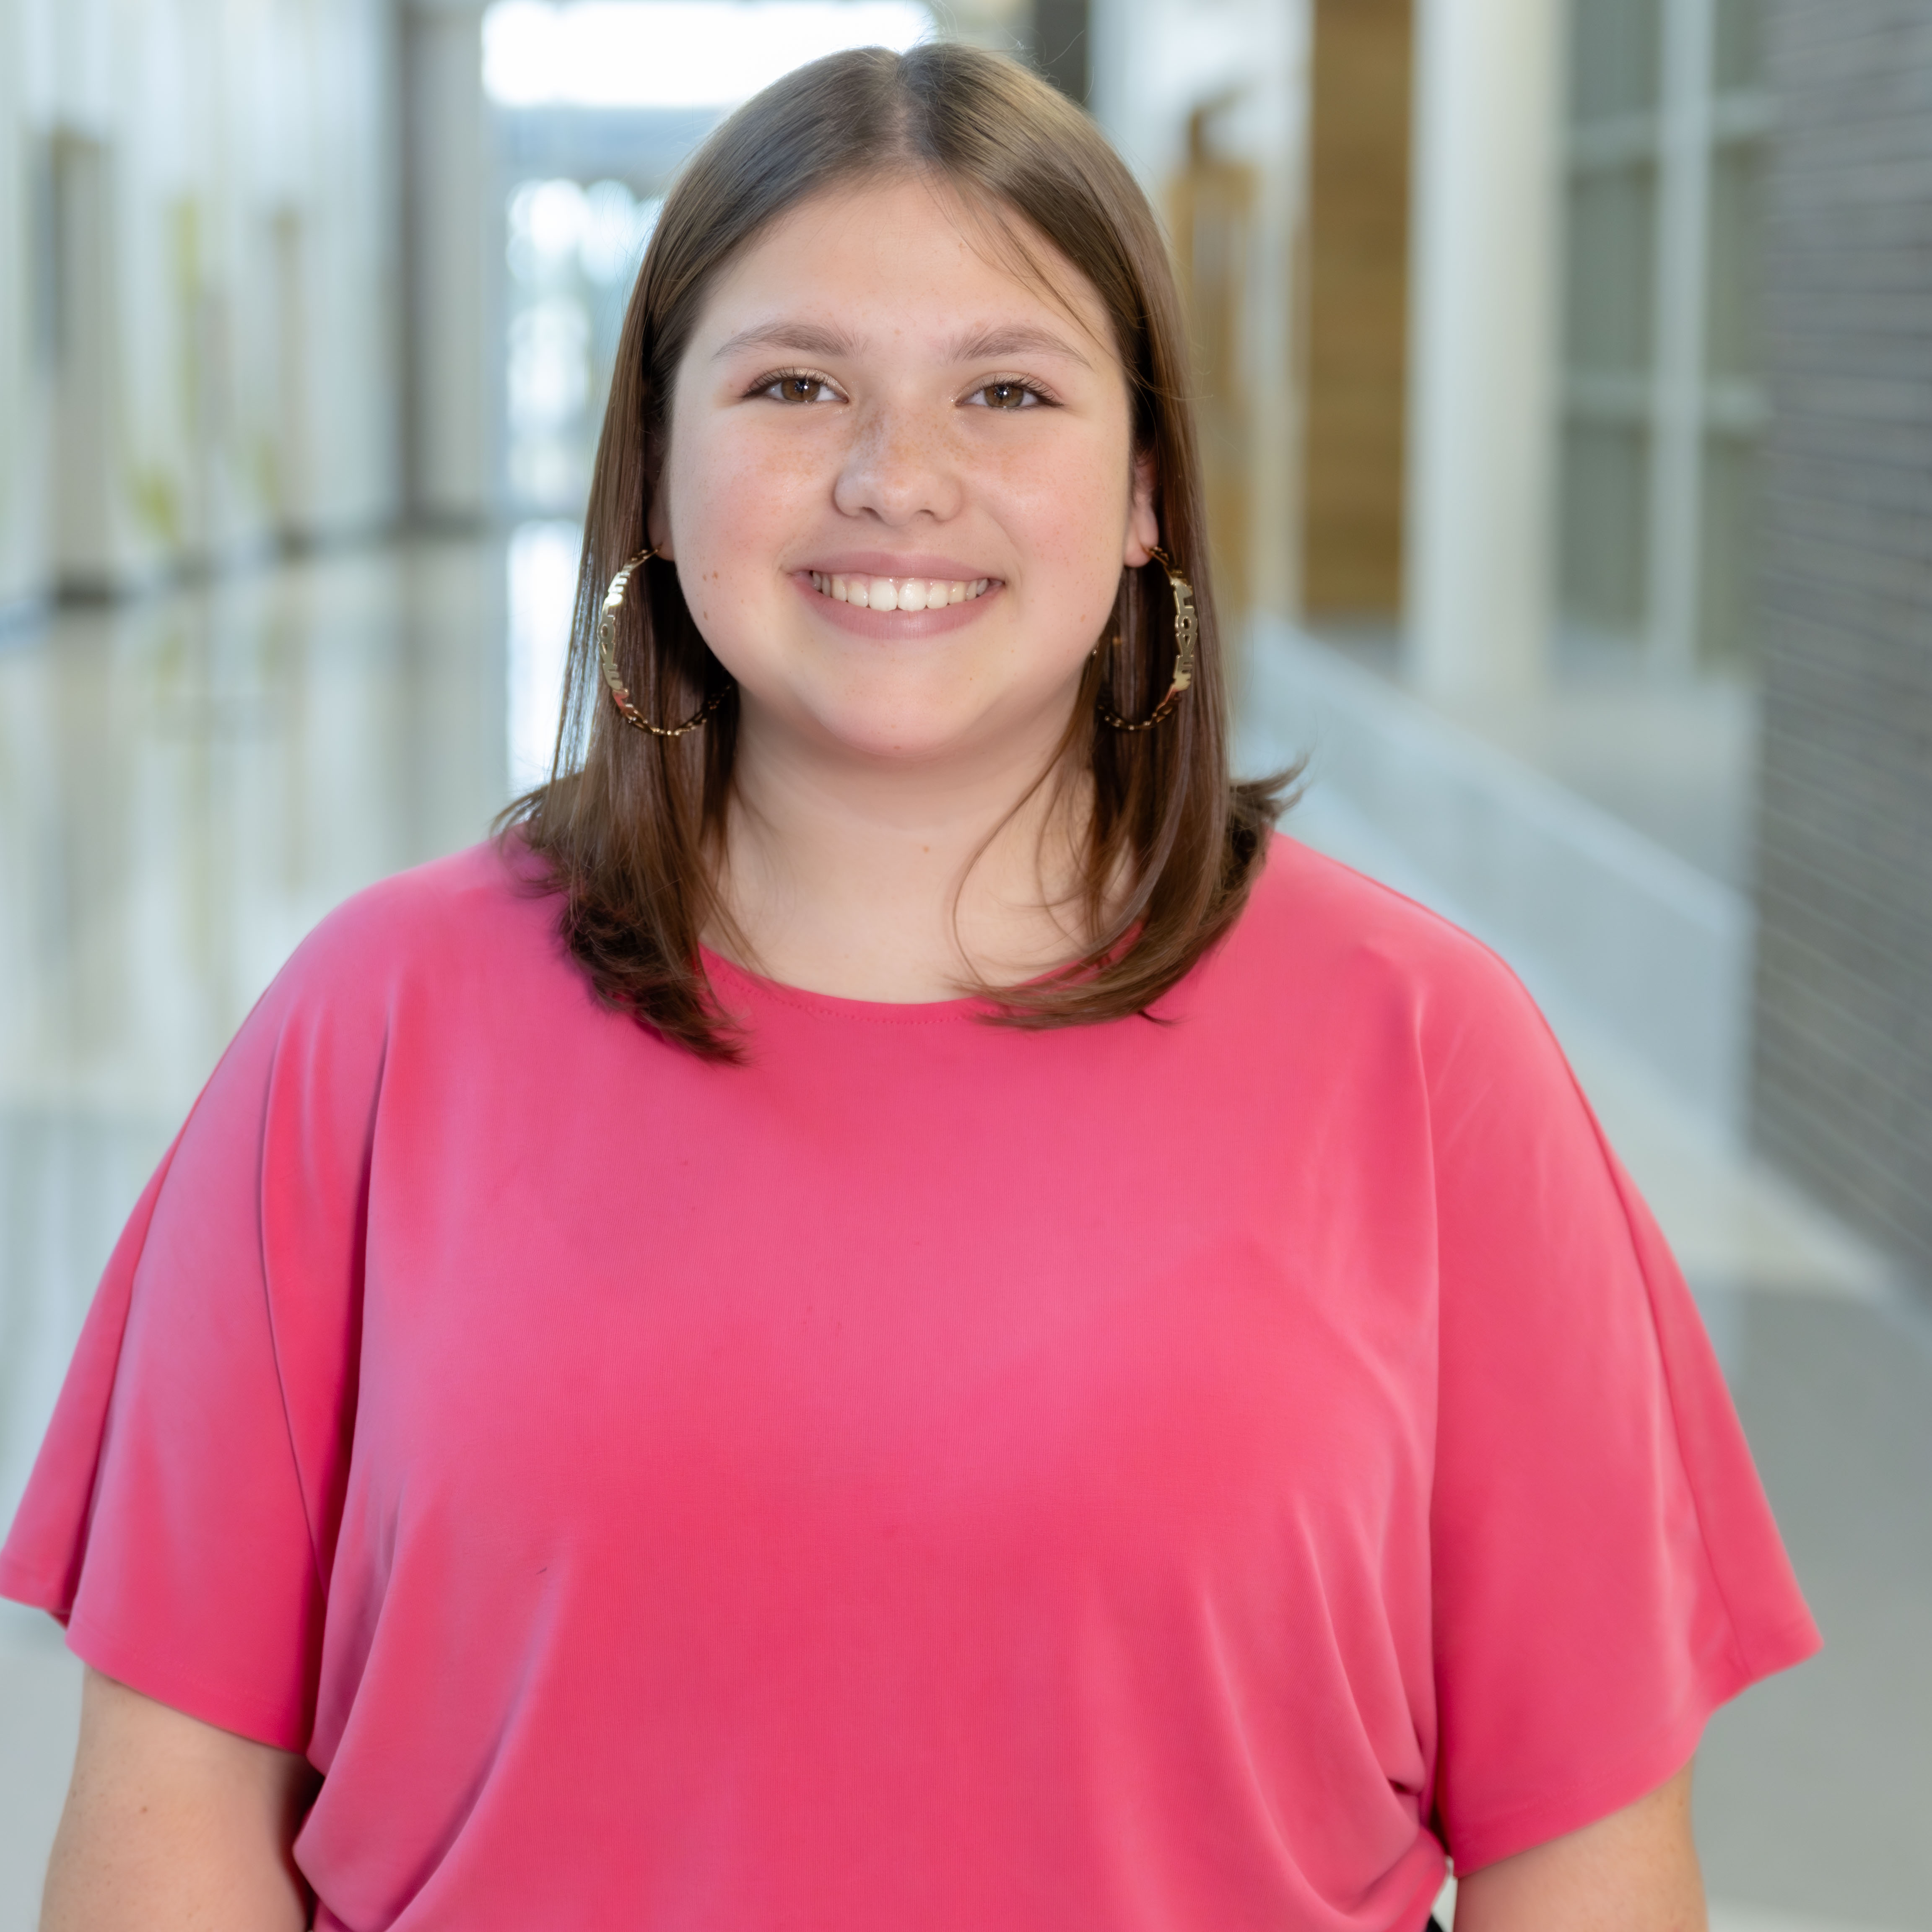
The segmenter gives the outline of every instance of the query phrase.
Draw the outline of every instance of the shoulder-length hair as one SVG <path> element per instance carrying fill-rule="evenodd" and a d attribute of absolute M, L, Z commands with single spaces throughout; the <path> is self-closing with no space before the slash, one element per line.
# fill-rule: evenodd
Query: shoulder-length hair
<path fill-rule="evenodd" d="M 1167 692 L 1174 664 L 1172 597 L 1158 566 L 1126 573 L 1105 637 L 1121 640 L 1090 660 L 1054 772 L 1090 771 L 1093 799 L 1077 888 L 1082 956 L 1046 979 L 993 992 L 992 1018 L 1030 1028 L 1096 1022 L 1143 1012 L 1231 928 L 1260 866 L 1287 781 L 1230 782 L 1225 665 L 1211 593 L 1183 322 L 1168 252 L 1154 213 L 1125 166 L 1084 113 L 1012 61 L 956 44 L 931 43 L 902 55 L 875 48 L 835 55 L 787 75 L 726 119 L 692 158 L 664 204 L 627 310 L 590 490 L 563 710 L 550 780 L 506 812 L 563 896 L 562 938 L 602 1000 L 707 1058 L 739 1058 L 740 1040 L 712 997 L 699 946 L 706 928 L 728 930 L 716 884 L 736 733 L 737 695 L 728 692 L 702 731 L 664 739 L 626 728 L 604 695 L 594 634 L 604 585 L 646 543 L 646 509 L 663 461 L 676 367 L 719 272 L 784 213 L 823 192 L 910 172 L 941 182 L 987 217 L 1026 266 L 1030 239 L 1042 237 L 1098 292 L 1130 390 L 1136 452 L 1153 458 L 1161 544 L 1194 588 L 1198 627 L 1193 686 L 1155 729 L 1122 731 L 1100 722 L 1096 706 L 1142 718 Z M 682 722 L 726 685 L 669 568 L 634 578 L 619 628 L 616 655 L 630 694 L 648 718 Z"/>

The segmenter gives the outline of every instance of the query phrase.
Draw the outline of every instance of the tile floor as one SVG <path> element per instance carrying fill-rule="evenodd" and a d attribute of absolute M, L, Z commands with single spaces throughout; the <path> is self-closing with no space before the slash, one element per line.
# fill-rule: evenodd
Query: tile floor
<path fill-rule="evenodd" d="M 476 838 L 511 788 L 543 764 L 572 562 L 569 532 L 539 526 L 502 543 L 346 551 L 0 636 L 0 1520 L 10 1514 L 94 1276 L 120 1220 L 222 1042 L 296 938 L 327 908 L 368 880 Z M 1714 1720 L 1701 1756 L 1697 1820 L 1719 1932 L 1932 1932 L 1932 1318 L 1865 1250 L 1772 1178 L 1707 1138 L 1574 1015 L 1553 1014 L 1581 1076 L 1692 1275 L 1828 1648 L 1820 1659 L 1749 1694 Z M 79 1672 L 46 1621 L 0 1606 L 0 1932 L 28 1932 L 73 1749 Z M 1346 817 L 1316 795 L 1290 829 L 1373 866 Z"/>

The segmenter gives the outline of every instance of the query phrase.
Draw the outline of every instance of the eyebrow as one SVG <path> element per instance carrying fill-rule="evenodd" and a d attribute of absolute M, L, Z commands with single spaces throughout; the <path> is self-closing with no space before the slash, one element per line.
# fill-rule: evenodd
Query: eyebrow
<path fill-rule="evenodd" d="M 749 348 L 778 349 L 830 358 L 856 353 L 856 345 L 853 338 L 838 330 L 799 321 L 780 321 L 749 328 L 729 338 L 715 352 L 713 361 L 722 360 Z"/>
<path fill-rule="evenodd" d="M 730 336 L 715 352 L 713 361 L 722 361 L 748 349 L 772 349 L 831 358 L 856 355 L 860 346 L 854 338 L 841 330 L 800 321 L 782 320 L 752 327 Z M 1061 357 L 1090 368 L 1088 358 L 1066 340 L 1051 330 L 1030 325 L 1011 325 L 974 331 L 956 338 L 949 348 L 950 361 L 969 363 L 1013 354 L 1044 353 Z"/>
<path fill-rule="evenodd" d="M 1087 358 L 1066 340 L 1051 330 L 1033 326 L 1019 325 L 981 330 L 956 339 L 952 348 L 952 359 L 959 362 L 976 362 L 1013 354 L 1042 353 L 1059 356 L 1090 368 Z"/>

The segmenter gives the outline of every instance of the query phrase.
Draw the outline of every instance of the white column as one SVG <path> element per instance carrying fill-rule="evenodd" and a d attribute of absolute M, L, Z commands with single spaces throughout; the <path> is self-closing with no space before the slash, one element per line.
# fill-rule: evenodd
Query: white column
<path fill-rule="evenodd" d="M 111 0 L 38 0 L 38 59 L 45 73 L 46 166 L 44 182 L 49 351 L 46 482 L 49 549 L 55 581 L 62 591 L 119 594 L 152 580 L 174 560 L 183 497 L 178 472 L 164 476 L 155 446 L 140 441 L 136 428 L 155 398 L 142 380 L 160 363 L 158 341 L 178 371 L 189 360 L 175 276 L 140 276 L 141 224 L 193 177 L 161 176 L 154 166 L 158 116 L 148 86 L 166 68 L 150 64 L 157 50 L 193 59 L 194 19 L 180 10 L 117 10 Z M 169 501 L 172 514 L 160 518 L 142 511 L 143 484 Z M 171 248 L 149 251 L 149 268 L 170 263 Z"/>
<path fill-rule="evenodd" d="M 406 224 L 410 492 L 413 512 L 433 523 L 468 524 L 489 517 L 497 502 L 493 385 L 501 359 L 492 353 L 498 314 L 491 251 L 501 237 L 501 213 L 488 206 L 494 181 L 481 67 L 481 0 L 412 0 L 406 21 L 405 95 L 409 208 Z"/>
<path fill-rule="evenodd" d="M 0 622 L 9 610 L 44 596 L 52 588 L 44 520 L 46 380 L 50 346 L 46 340 L 46 292 L 40 279 L 45 264 L 35 258 L 44 248 L 44 237 L 37 235 L 30 159 L 44 159 L 44 148 L 30 129 L 26 70 L 27 34 L 24 0 L 0 0 Z"/>
<path fill-rule="evenodd" d="M 61 586 L 94 593 L 121 590 L 134 571 L 117 461 L 123 450 L 123 386 L 118 330 L 122 316 L 114 157 L 106 141 L 63 130 L 54 140 L 50 200 L 58 261 L 54 323 L 56 335 L 53 417 L 52 550 Z"/>
<path fill-rule="evenodd" d="M 1406 582 L 1408 670 L 1422 689 L 1448 698 L 1532 690 L 1543 676 L 1550 628 L 1558 296 L 1562 43 L 1560 0 L 1417 0 Z"/>
<path fill-rule="evenodd" d="M 307 128 L 303 140 L 286 142 L 284 191 L 274 230 L 280 312 L 274 357 L 282 389 L 277 415 L 290 487 L 282 507 L 285 530 L 299 536 L 370 531 L 392 524 L 402 507 L 405 349 L 410 279 L 404 272 L 404 166 L 400 152 L 400 38 L 387 0 L 332 0 L 314 19 L 310 58 L 292 58 L 284 72 Z M 290 34 L 284 48 L 295 57 L 301 44 Z"/>

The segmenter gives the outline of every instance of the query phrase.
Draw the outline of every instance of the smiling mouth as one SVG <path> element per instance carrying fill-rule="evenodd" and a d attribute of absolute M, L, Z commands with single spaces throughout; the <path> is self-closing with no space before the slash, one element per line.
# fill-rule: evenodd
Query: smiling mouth
<path fill-rule="evenodd" d="M 968 580 L 948 580 L 914 578 L 886 578 L 855 574 L 834 574 L 815 572 L 808 573 L 813 588 L 821 594 L 856 608 L 882 611 L 922 611 L 970 602 L 983 595 L 997 580 L 984 577 Z"/>

